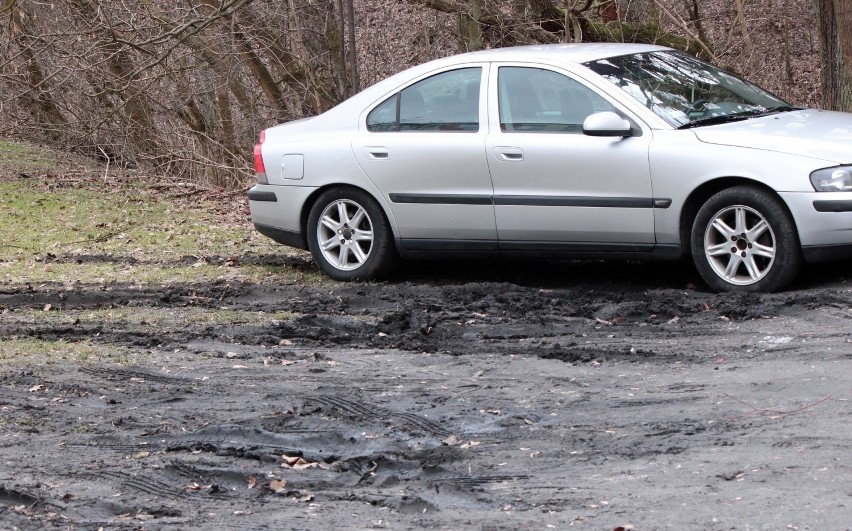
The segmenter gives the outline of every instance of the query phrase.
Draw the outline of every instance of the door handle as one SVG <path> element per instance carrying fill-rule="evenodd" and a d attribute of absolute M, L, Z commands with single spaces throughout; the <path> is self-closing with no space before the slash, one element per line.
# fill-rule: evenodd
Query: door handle
<path fill-rule="evenodd" d="M 507 147 L 499 146 L 494 148 L 494 153 L 496 157 L 500 160 L 507 161 L 519 161 L 523 160 L 524 156 L 523 149 L 518 147 Z"/>
<path fill-rule="evenodd" d="M 389 150 L 384 147 L 366 147 L 364 149 L 367 155 L 370 159 L 377 160 L 383 160 L 389 158 Z"/>

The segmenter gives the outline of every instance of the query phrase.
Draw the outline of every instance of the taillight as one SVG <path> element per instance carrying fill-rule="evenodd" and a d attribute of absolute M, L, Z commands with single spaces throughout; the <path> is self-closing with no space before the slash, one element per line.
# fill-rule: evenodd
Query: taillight
<path fill-rule="evenodd" d="M 259 142 L 254 147 L 254 163 L 257 181 L 259 183 L 264 184 L 268 184 L 268 182 L 261 149 L 262 145 L 265 140 L 265 130 L 260 132 Z"/>

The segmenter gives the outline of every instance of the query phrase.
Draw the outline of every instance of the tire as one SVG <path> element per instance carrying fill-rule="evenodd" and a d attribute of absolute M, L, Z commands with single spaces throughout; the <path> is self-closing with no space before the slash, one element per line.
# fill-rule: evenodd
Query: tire
<path fill-rule="evenodd" d="M 744 292 L 774 292 L 782 289 L 791 283 L 798 273 L 803 261 L 798 236 L 794 222 L 781 200 L 769 192 L 750 186 L 735 186 L 721 191 L 709 198 L 699 210 L 693 224 L 691 235 L 691 250 L 693 259 L 698 271 L 707 284 L 715 291 Z"/>
<path fill-rule="evenodd" d="M 323 272 L 333 279 L 343 281 L 376 280 L 381 278 L 391 270 L 397 257 L 390 226 L 380 206 L 374 198 L 362 190 L 345 187 L 337 187 L 322 193 L 313 204 L 308 217 L 308 245 L 315 261 Z"/>

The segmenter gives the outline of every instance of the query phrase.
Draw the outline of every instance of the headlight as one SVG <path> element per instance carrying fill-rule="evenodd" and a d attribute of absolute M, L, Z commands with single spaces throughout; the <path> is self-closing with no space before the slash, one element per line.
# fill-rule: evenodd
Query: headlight
<path fill-rule="evenodd" d="M 811 172 L 810 179 L 816 191 L 825 192 L 852 191 L 852 166 L 838 166 L 836 167 L 826 168 Z"/>

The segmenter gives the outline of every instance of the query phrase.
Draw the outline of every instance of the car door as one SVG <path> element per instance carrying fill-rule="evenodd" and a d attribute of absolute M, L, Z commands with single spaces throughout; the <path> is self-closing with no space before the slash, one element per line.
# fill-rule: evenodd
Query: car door
<path fill-rule="evenodd" d="M 445 70 L 409 85 L 367 111 L 360 134 L 353 142 L 354 154 L 363 170 L 385 197 L 391 209 L 403 247 L 410 250 L 496 250 L 496 227 L 492 202 L 493 189 L 484 151 L 487 130 L 485 92 L 487 65 L 468 65 Z"/>
<path fill-rule="evenodd" d="M 625 251 L 652 250 L 654 242 L 654 202 L 649 169 L 648 148 L 651 137 L 650 129 L 641 129 L 635 119 L 634 135 L 628 138 L 584 136 L 582 129 L 583 120 L 594 112 L 611 111 L 630 117 L 612 102 L 567 72 L 545 67 L 503 64 L 491 67 L 490 132 L 486 140 L 486 153 L 493 182 L 496 223 L 501 250 Z"/>

